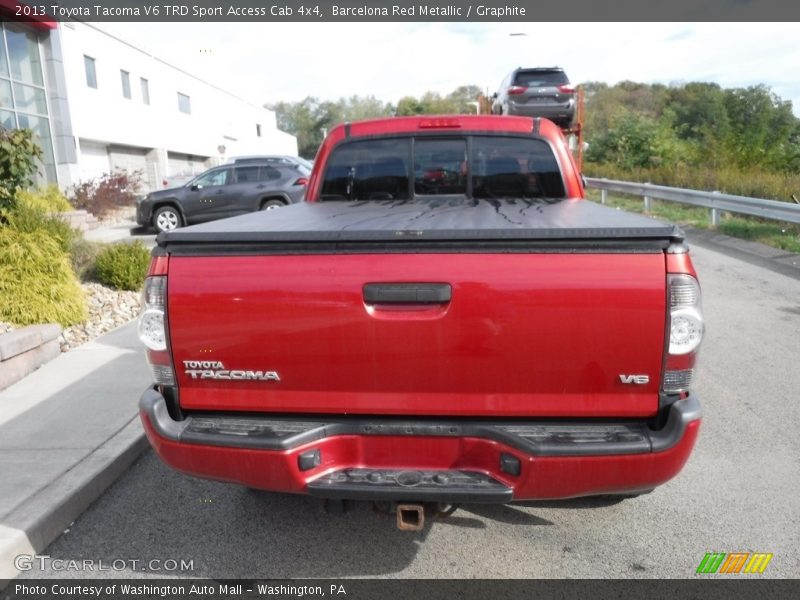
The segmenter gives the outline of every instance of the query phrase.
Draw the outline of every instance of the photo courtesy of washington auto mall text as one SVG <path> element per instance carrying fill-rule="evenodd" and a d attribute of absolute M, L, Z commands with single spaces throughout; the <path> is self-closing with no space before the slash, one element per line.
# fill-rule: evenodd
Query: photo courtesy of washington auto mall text
<path fill-rule="evenodd" d="M 269 582 L 225 583 L 210 581 L 185 582 L 173 581 L 168 584 L 136 582 L 82 584 L 78 583 L 14 583 L 11 587 L 14 594 L 21 598 L 66 598 L 78 600 L 94 598 L 196 598 L 200 597 L 213 598 L 229 597 L 302 598 L 347 598 L 347 589 L 344 583 L 325 583 L 325 585 L 302 585 L 289 583 Z"/>

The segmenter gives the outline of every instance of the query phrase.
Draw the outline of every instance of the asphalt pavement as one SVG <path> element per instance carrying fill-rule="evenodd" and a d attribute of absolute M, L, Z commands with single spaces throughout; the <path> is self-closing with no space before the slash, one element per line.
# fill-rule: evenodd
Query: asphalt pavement
<path fill-rule="evenodd" d="M 102 572 L 103 577 L 145 577 L 182 576 L 224 578 L 387 577 L 430 577 L 675 578 L 692 577 L 705 552 L 766 552 L 775 554 L 763 577 L 797 577 L 800 572 L 800 438 L 793 429 L 800 420 L 798 351 L 800 347 L 800 280 L 792 264 L 796 258 L 743 250 L 740 255 L 698 232 L 692 254 L 701 279 L 707 325 L 697 386 L 705 413 L 697 448 L 679 477 L 648 495 L 628 500 L 593 499 L 500 506 L 462 507 L 448 518 L 428 521 L 422 533 L 399 532 L 389 517 L 374 513 L 368 504 L 358 504 L 344 515 L 327 515 L 319 501 L 306 497 L 256 492 L 232 485 L 195 479 L 167 469 L 149 450 L 43 554 L 62 560 L 127 561 L 121 569 Z M 26 572 L 29 577 L 97 577 L 97 572 L 56 570 L 52 564 Z M 184 562 L 186 568 L 167 570 L 171 560 Z"/>

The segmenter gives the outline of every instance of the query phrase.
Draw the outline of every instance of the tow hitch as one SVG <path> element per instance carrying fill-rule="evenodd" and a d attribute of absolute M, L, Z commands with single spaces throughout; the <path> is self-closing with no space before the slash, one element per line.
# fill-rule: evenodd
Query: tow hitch
<path fill-rule="evenodd" d="M 418 531 L 423 530 L 425 518 L 425 507 L 421 504 L 398 504 L 396 510 L 396 520 L 398 529 L 405 531 Z"/>
<path fill-rule="evenodd" d="M 397 528 L 402 531 L 420 531 L 424 528 L 426 519 L 445 518 L 452 514 L 459 508 L 459 504 L 435 502 L 417 503 L 405 502 L 373 501 L 371 505 L 374 512 L 390 517 L 394 516 Z M 340 515 L 344 514 L 353 508 L 354 501 L 338 499 L 325 499 L 323 506 L 326 513 Z"/>
<path fill-rule="evenodd" d="M 411 503 L 373 502 L 372 507 L 375 512 L 389 516 L 395 513 L 397 529 L 404 531 L 421 531 L 424 527 L 426 518 L 430 519 L 437 518 L 444 518 L 455 512 L 459 505 L 455 504 L 431 502 L 425 503 Z"/>

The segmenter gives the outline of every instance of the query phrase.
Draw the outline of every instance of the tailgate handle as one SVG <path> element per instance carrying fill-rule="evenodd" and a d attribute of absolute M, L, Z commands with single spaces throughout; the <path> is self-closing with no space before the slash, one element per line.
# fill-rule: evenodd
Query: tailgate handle
<path fill-rule="evenodd" d="M 364 301 L 368 304 L 387 304 L 391 303 L 400 304 L 437 304 L 450 302 L 452 292 L 450 284 L 444 283 L 370 283 L 364 285 L 363 292 Z"/>

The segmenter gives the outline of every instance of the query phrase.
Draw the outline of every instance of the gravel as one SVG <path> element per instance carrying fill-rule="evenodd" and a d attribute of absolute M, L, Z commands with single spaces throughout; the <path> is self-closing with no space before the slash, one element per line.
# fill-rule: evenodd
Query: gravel
<path fill-rule="evenodd" d="M 141 303 L 141 297 L 140 292 L 126 291 L 119 291 L 102 285 L 98 283 L 81 283 L 87 298 L 89 318 L 85 323 L 75 325 L 65 329 L 60 336 L 60 345 L 63 353 L 73 348 L 104 334 L 128 322 L 139 314 Z"/>
<path fill-rule="evenodd" d="M 89 317 L 86 322 L 66 328 L 62 333 L 59 339 L 61 351 L 66 352 L 84 343 L 102 335 L 128 322 L 139 314 L 141 303 L 141 292 L 125 291 L 119 291 L 102 285 L 98 283 L 82 283 L 81 286 L 86 294 Z M 18 327 L 7 323 L 0 323 L 0 334 L 12 331 Z"/>

